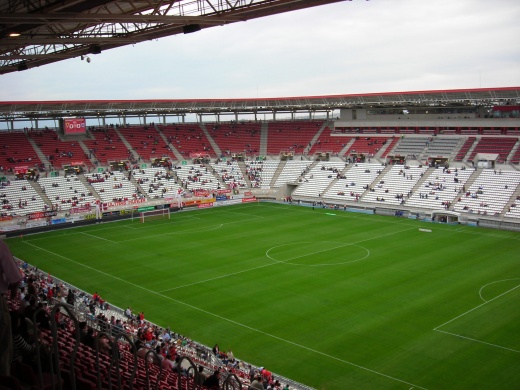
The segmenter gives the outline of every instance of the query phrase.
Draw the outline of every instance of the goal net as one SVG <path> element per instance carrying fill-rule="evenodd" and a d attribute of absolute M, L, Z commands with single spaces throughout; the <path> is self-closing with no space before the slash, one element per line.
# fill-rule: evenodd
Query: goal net
<path fill-rule="evenodd" d="M 168 208 L 163 208 L 165 209 L 161 209 L 143 212 L 140 213 L 140 219 L 141 223 L 150 222 L 148 221 L 163 219 L 170 219 L 170 209 Z"/>

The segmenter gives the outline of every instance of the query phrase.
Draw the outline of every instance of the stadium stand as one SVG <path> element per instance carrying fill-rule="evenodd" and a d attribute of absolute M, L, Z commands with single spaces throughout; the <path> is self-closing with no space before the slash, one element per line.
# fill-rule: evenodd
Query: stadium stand
<path fill-rule="evenodd" d="M 301 184 L 298 187 L 293 193 L 293 196 L 316 196 L 321 197 L 321 195 L 332 182 L 340 176 L 340 172 L 345 168 L 345 163 L 341 162 L 320 162 L 311 169 L 306 172 L 299 180 Z"/>
<path fill-rule="evenodd" d="M 405 203 L 406 199 L 412 192 L 413 187 L 415 186 L 422 177 L 428 167 L 424 166 L 409 166 L 395 165 L 374 185 L 372 185 L 361 199 L 363 202 L 378 203 L 382 203 L 394 205 L 400 205 Z"/>
<path fill-rule="evenodd" d="M 460 143 L 461 138 L 457 137 L 449 138 L 444 138 L 434 137 L 430 143 L 427 147 L 425 151 L 429 156 L 444 156 L 448 157 L 453 155 Z"/>
<path fill-rule="evenodd" d="M 465 141 L 463 145 L 459 150 L 455 158 L 455 161 L 463 161 L 468 152 L 473 146 L 476 140 L 476 137 L 470 137 L 465 140 Z"/>
<path fill-rule="evenodd" d="M 267 150 L 267 154 L 278 155 L 282 152 L 289 151 L 294 152 L 295 155 L 303 153 L 306 147 L 309 147 L 313 138 L 318 132 L 324 121 L 281 122 L 273 122 L 269 123 Z"/>
<path fill-rule="evenodd" d="M 57 177 L 34 177 L 30 180 L 10 174 L 0 185 L 1 217 L 25 218 L 29 214 L 52 210 L 63 216 L 73 207 L 95 203 L 97 199 L 106 204 L 128 200 L 159 201 L 192 191 L 190 195 L 224 189 L 265 191 L 278 200 L 294 198 L 309 206 L 319 202 L 325 206 L 422 210 L 430 211 L 449 210 L 470 218 L 491 218 L 512 221 L 520 221 L 520 172 L 507 165 L 520 163 L 518 139 L 499 129 L 447 128 L 435 136 L 432 128 L 383 127 L 338 131 L 321 121 L 254 123 L 158 125 L 95 129 L 92 140 L 60 142 L 53 131 L 28 136 L 22 132 L 0 134 L 5 159 L 11 154 L 17 158 L 2 164 L 7 170 L 23 164 L 40 168 L 42 164 L 33 143 L 46 155 L 56 155 L 52 160 L 57 168 L 83 153 L 82 158 L 88 165 L 89 157 L 78 142 L 83 142 L 103 171 L 74 175 L 59 171 Z M 134 315 L 127 317 L 120 309 L 112 308 L 84 292 L 69 309 L 74 311 L 71 316 L 63 307 L 57 321 L 56 336 L 48 329 L 40 330 L 46 343 L 56 350 L 60 371 L 43 375 L 20 364 L 16 370 L 16 379 L 22 387 L 45 387 L 38 381 L 63 381 L 65 387 L 74 380 L 79 389 L 137 388 L 147 389 L 155 385 L 167 390 L 190 388 L 197 380 L 196 365 L 203 365 L 205 376 L 217 369 L 225 370 L 224 380 L 239 378 L 245 390 L 249 383 L 249 370 L 244 364 L 230 365 L 224 354 L 216 356 L 207 348 L 173 332 L 168 333 Z M 154 362 L 156 354 L 166 356 L 166 350 L 153 348 L 170 336 L 170 357 L 184 358 L 181 371 L 166 371 Z M 414 156 L 422 162 L 433 156 L 447 158 L 446 166 L 391 164 L 384 157 L 396 154 Z M 117 170 L 107 166 L 110 161 L 132 160 L 135 151 L 147 166 L 136 165 L 129 171 Z M 248 156 L 258 154 L 262 147 L 260 139 L 266 128 L 268 156 L 241 162 L 230 157 L 235 153 L 243 152 Z M 75 337 L 81 333 L 80 322 L 91 328 L 100 348 L 85 345 Z M 499 155 L 495 169 L 480 169 L 475 158 L 478 153 Z M 134 341 L 151 328 L 155 339 L 139 357 Z M 155 155 L 168 157 L 174 162 L 171 167 L 149 167 L 148 163 Z M 65 291 L 74 287 L 53 283 L 50 289 L 63 286 L 63 290 L 50 300 L 63 304 Z M 310 161 L 316 152 L 332 151 L 331 161 Z M 348 157 L 361 153 L 372 157 L 372 162 L 349 162 Z M 49 289 L 45 274 L 33 274 L 40 287 Z M 280 161 L 280 151 L 295 152 L 295 160 Z M 132 343 L 118 337 L 120 324 L 127 331 Z M 177 161 L 174 147 L 187 161 Z M 217 148 L 228 158 L 217 160 Z M 206 157 L 203 162 L 188 161 L 200 156 Z M 53 305 L 44 309 L 53 318 Z M 147 153 L 151 145 L 155 153 Z"/>
<path fill-rule="evenodd" d="M 518 188 L 520 181 L 520 172 L 516 171 L 507 171 L 492 169 L 484 169 L 473 183 L 466 191 L 455 205 L 454 210 L 460 212 L 481 215 L 500 216 L 514 192 Z"/>
<path fill-rule="evenodd" d="M 233 160 L 230 160 L 226 162 L 220 162 L 210 163 L 210 165 L 216 173 L 224 182 L 228 187 L 232 189 L 239 188 L 244 188 L 248 186 L 244 178 L 240 167 L 237 161 Z"/>
<path fill-rule="evenodd" d="M 392 137 L 389 144 L 388 145 L 384 151 L 381 156 L 381 158 L 386 158 L 389 153 L 393 150 L 395 146 L 399 141 L 400 139 L 396 137 Z"/>
<path fill-rule="evenodd" d="M 190 190 L 196 190 L 200 189 L 209 190 L 221 189 L 221 185 L 218 177 L 213 174 L 205 165 L 199 164 L 187 164 L 183 165 L 177 166 L 176 173 L 183 188 Z"/>
<path fill-rule="evenodd" d="M 425 179 L 420 186 L 406 201 L 406 206 L 409 207 L 429 209 L 449 209 L 450 206 L 461 193 L 464 193 L 466 183 L 475 170 L 473 169 L 452 169 L 439 167 L 435 169 L 432 168 Z"/>
<path fill-rule="evenodd" d="M 504 163 L 515 145 L 517 141 L 517 138 L 498 138 L 492 137 L 490 138 L 481 138 L 469 156 L 468 160 L 472 161 L 478 153 L 491 154 L 499 154 L 497 161 L 499 163 Z"/>
<path fill-rule="evenodd" d="M 1 171 L 5 173 L 11 172 L 12 174 L 14 168 L 18 166 L 25 166 L 32 167 L 41 166 L 42 162 L 33 148 L 29 140 L 23 131 L 17 132 L 0 132 L 0 150 L 1 162 L 0 160 Z"/>
<path fill-rule="evenodd" d="M 314 143 L 308 152 L 309 155 L 312 156 L 317 153 L 322 152 L 330 152 L 334 154 L 339 154 L 352 138 L 350 137 L 343 136 L 334 131 L 334 129 L 329 126 L 327 126 Z"/>
<path fill-rule="evenodd" d="M 100 128 L 98 129 L 92 129 L 90 133 L 94 139 L 85 140 L 84 143 L 89 150 L 89 154 L 96 158 L 99 164 L 107 165 L 111 161 L 121 161 L 129 159 L 131 153 L 121 139 L 114 128 Z"/>
<path fill-rule="evenodd" d="M 392 151 L 391 153 L 396 155 L 407 156 L 420 156 L 433 140 L 432 137 L 406 137 L 401 139 L 401 140 L 397 145 Z"/>
<path fill-rule="evenodd" d="M 357 155 L 362 154 L 368 156 L 369 158 L 375 156 L 375 154 L 379 152 L 383 145 L 385 145 L 388 139 L 384 137 L 356 137 L 354 142 L 349 148 L 345 154 L 346 156 Z"/>
<path fill-rule="evenodd" d="M 47 206 L 39 194 L 35 190 L 28 180 L 23 179 L 4 182 L 0 187 L 0 197 L 2 206 L 1 213 L 4 216 L 24 216 L 31 213 L 44 211 Z"/>
<path fill-rule="evenodd" d="M 216 157 L 217 155 L 199 124 L 177 124 L 173 125 L 155 125 L 164 135 L 173 147 L 177 149 L 180 154 L 186 159 L 188 159 L 195 155 L 202 156 L 207 155 L 211 157 Z"/>
<path fill-rule="evenodd" d="M 323 196 L 327 200 L 329 199 L 335 202 L 342 203 L 346 201 L 353 201 L 357 202 L 361 196 L 372 182 L 380 175 L 385 168 L 384 165 L 376 163 L 356 163 L 348 165 L 346 172 L 345 170 L 338 179 Z"/>
<path fill-rule="evenodd" d="M 151 161 L 156 158 L 163 157 L 167 157 L 175 159 L 170 147 L 165 142 L 155 128 L 154 124 L 150 124 L 149 126 L 142 126 L 119 128 L 120 132 L 124 138 L 131 146 L 132 150 L 136 152 L 144 161 Z"/>
<path fill-rule="evenodd" d="M 266 189 L 271 188 L 271 182 L 277 169 L 279 165 L 279 161 L 271 160 L 266 160 L 262 161 L 245 161 L 246 169 L 246 173 L 251 183 L 253 188 L 261 188 Z"/>
<path fill-rule="evenodd" d="M 79 141 L 62 141 L 56 132 L 52 131 L 45 131 L 34 135 L 31 133 L 33 140 L 52 165 L 56 168 L 61 169 L 65 165 L 71 165 L 72 162 L 79 162 L 88 167 L 93 167 L 93 165 L 90 161 L 89 157 L 82 148 Z"/>
<path fill-rule="evenodd" d="M 116 171 L 109 171 L 111 172 L 86 174 L 85 176 L 87 180 L 92 186 L 100 197 L 102 202 L 114 202 L 144 197 L 127 177 L 120 172 Z"/>
<path fill-rule="evenodd" d="M 514 202 L 510 204 L 506 213 L 505 212 L 505 217 L 512 218 L 520 218 L 520 196 L 517 196 Z"/>
<path fill-rule="evenodd" d="M 260 155 L 260 140 L 261 124 L 252 122 L 233 122 L 231 123 L 206 123 L 205 125 L 208 130 L 211 137 L 219 147 L 223 153 L 222 157 L 238 153 L 245 153 L 246 156 Z"/>
<path fill-rule="evenodd" d="M 153 199 L 156 198 L 164 198 L 176 196 L 182 188 L 176 181 L 174 175 L 162 167 L 152 167 L 150 168 L 141 168 L 132 170 L 132 175 L 148 197 Z"/>
<path fill-rule="evenodd" d="M 275 182 L 273 187 L 280 187 L 288 182 L 295 183 L 297 182 L 299 177 L 304 174 L 311 164 L 311 162 L 307 161 L 301 161 L 291 160 L 286 163 Z"/>
<path fill-rule="evenodd" d="M 63 177 L 53 177 L 41 178 L 38 182 L 45 194 L 53 205 L 58 205 L 60 210 L 68 210 L 73 207 L 95 204 L 96 199 L 93 195 L 92 191 L 88 190 L 76 175 L 67 175 Z"/>
<path fill-rule="evenodd" d="M 15 346 L 15 355 L 21 357 L 13 362 L 12 375 L 1 378 L 0 387 L 9 384 L 9 389 L 51 389 L 55 388 L 98 389 L 143 389 L 157 388 L 168 390 L 195 388 L 203 390 L 209 389 L 202 380 L 218 369 L 222 386 L 232 386 L 237 389 L 248 387 L 251 366 L 224 353 L 215 353 L 208 348 L 166 328 L 161 328 L 145 320 L 143 313 L 132 313 L 130 308 L 123 310 L 111 307 L 97 292 L 90 295 L 19 260 L 17 262 L 24 275 L 16 296 L 8 295 L 8 304 L 13 317 L 20 318 L 13 333 L 20 334 L 26 347 L 23 356 Z M 35 341 L 29 334 L 38 334 L 39 341 Z M 260 369 L 254 368 L 255 372 L 261 373 Z M 36 360 L 39 364 L 30 364 Z M 27 318 L 27 328 L 24 324 Z"/>

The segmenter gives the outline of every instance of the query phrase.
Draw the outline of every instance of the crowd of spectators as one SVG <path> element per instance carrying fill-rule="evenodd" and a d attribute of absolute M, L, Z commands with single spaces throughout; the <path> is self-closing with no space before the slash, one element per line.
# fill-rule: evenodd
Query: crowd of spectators
<path fill-rule="evenodd" d="M 217 343 L 211 350 L 186 337 L 174 332 L 169 328 L 163 328 L 145 320 L 144 312 L 134 313 L 130 307 L 123 311 L 114 311 L 106 300 L 97 292 L 91 295 L 76 289 L 31 266 L 26 262 L 16 261 L 22 275 L 16 295 L 10 297 L 9 304 L 12 315 L 12 330 L 14 342 L 14 360 L 26 362 L 36 367 L 36 343 L 48 353 L 51 347 L 33 331 L 35 325 L 38 329 L 51 330 L 50 309 L 54 303 L 59 302 L 85 314 L 87 320 L 79 322 L 79 335 L 81 344 L 94 349 L 96 345 L 96 335 L 100 334 L 99 341 L 99 352 L 109 356 L 112 352 L 113 341 L 123 332 L 132 338 L 137 356 L 166 370 L 175 372 L 185 376 L 193 376 L 180 363 L 181 353 L 190 350 L 203 361 L 218 361 L 218 366 L 199 364 L 197 380 L 208 389 L 220 389 L 221 377 L 233 373 L 250 385 L 250 389 L 264 389 L 288 390 L 290 385 L 283 386 L 265 367 L 254 367 L 236 358 L 230 348 L 227 352 L 221 351 Z M 55 320 L 59 329 L 68 330 L 68 316 L 64 311 L 57 310 Z M 33 318 L 37 324 L 32 324 Z"/>

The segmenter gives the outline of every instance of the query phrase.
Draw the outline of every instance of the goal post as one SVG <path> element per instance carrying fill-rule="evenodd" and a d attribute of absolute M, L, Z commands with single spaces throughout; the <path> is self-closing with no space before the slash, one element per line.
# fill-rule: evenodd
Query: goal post
<path fill-rule="evenodd" d="M 143 223 L 148 222 L 154 220 L 166 219 L 170 220 L 170 209 L 168 208 L 162 208 L 164 209 L 159 209 L 155 210 L 140 212 L 140 222 Z"/>

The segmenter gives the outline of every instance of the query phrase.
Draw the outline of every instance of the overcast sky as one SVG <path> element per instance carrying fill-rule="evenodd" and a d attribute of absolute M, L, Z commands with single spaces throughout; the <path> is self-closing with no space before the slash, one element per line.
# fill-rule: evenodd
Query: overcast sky
<path fill-rule="evenodd" d="M 29 70 L 0 76 L 0 101 L 35 100 L 150 99 L 243 98 L 297 96 L 444 89 L 520 86 L 520 0 L 354 0 L 203 30 L 192 34 L 176 36 L 106 51 L 99 55 L 90 55 L 91 63 L 76 58 Z"/>

